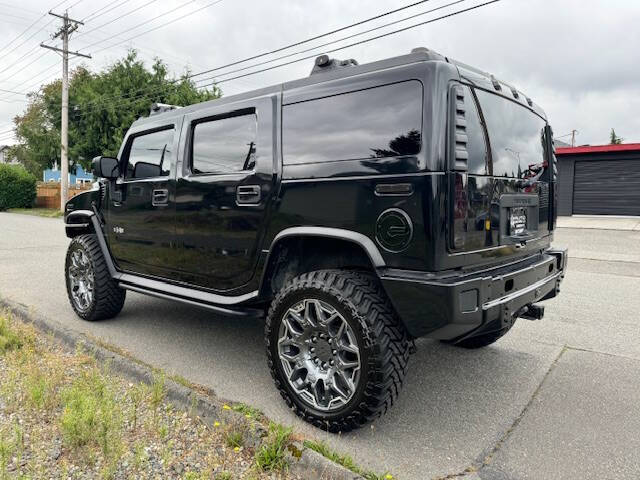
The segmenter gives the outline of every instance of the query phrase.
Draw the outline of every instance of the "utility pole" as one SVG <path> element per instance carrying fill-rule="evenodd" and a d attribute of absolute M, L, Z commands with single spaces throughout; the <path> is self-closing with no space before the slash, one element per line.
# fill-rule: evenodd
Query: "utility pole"
<path fill-rule="evenodd" d="M 69 52 L 68 48 L 69 40 L 69 36 L 78 29 L 79 25 L 84 25 L 83 22 L 69 18 L 67 11 L 62 15 L 56 14 L 50 11 L 48 13 L 53 16 L 62 19 L 63 23 L 62 27 L 53 35 L 52 39 L 58 38 L 62 38 L 62 49 L 40 43 L 41 47 L 52 50 L 62 55 L 63 63 L 62 86 L 61 119 L 61 203 L 60 207 L 63 212 L 68 196 L 68 183 L 69 175 L 68 152 L 68 110 L 69 94 L 68 89 L 69 85 L 68 80 L 68 59 L 70 54 L 73 55 L 88 58 L 92 56 L 76 52 Z"/>
<path fill-rule="evenodd" d="M 576 130 L 574 128 L 571 132 L 571 146 L 574 147 L 575 147 L 575 137 L 577 133 L 580 133 Z"/>

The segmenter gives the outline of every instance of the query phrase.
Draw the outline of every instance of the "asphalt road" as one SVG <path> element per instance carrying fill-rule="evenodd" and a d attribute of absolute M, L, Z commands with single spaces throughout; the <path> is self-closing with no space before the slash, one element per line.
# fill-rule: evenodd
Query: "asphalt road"
<path fill-rule="evenodd" d="M 542 322 L 519 321 L 511 332 L 495 345 L 479 351 L 467 351 L 420 339 L 401 397 L 392 410 L 371 427 L 340 436 L 323 433 L 298 420 L 285 406 L 273 384 L 266 365 L 261 322 L 218 318 L 209 312 L 128 292 L 125 308 L 117 319 L 96 323 L 83 322 L 74 315 L 67 301 L 63 276 L 64 257 L 67 245 L 61 220 L 0 213 L 0 296 L 27 305 L 56 322 L 100 338 L 127 350 L 142 360 L 212 388 L 221 398 L 252 404 L 280 423 L 290 424 L 306 434 L 329 442 L 338 451 L 351 454 L 359 464 L 381 472 L 390 471 L 399 479 L 424 479 L 461 473 L 472 463 L 486 461 L 486 466 L 467 477 L 486 479 L 637 479 L 640 473 L 640 274 L 640 231 L 558 229 L 555 244 L 571 248 L 569 267 L 560 298 L 547 302 L 546 317 Z"/>

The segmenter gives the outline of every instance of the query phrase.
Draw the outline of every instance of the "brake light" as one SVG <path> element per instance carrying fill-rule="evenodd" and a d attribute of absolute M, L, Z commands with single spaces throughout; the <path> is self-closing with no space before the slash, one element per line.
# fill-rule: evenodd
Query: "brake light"
<path fill-rule="evenodd" d="M 466 226 L 468 210 L 468 203 L 466 181 L 466 175 L 455 173 L 454 176 L 454 190 L 453 195 L 454 207 L 452 240 L 454 249 L 460 249 L 464 247 L 466 234 Z"/>

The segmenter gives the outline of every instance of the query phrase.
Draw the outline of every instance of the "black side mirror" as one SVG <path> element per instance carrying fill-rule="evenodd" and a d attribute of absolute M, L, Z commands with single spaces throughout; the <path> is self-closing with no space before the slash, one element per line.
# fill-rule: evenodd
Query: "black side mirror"
<path fill-rule="evenodd" d="M 119 161 L 115 158 L 103 156 L 98 156 L 100 157 L 95 157 L 92 161 L 92 167 L 93 173 L 96 177 L 110 179 L 114 179 L 118 177 L 120 173 L 119 168 Z"/>

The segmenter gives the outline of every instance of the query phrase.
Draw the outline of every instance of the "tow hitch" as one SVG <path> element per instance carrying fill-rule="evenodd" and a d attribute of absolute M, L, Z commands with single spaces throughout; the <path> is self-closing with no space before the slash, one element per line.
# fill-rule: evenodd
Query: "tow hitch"
<path fill-rule="evenodd" d="M 544 306 L 537 305 L 531 304 L 522 308 L 517 316 L 524 319 L 531 320 L 541 320 L 544 316 Z"/>

